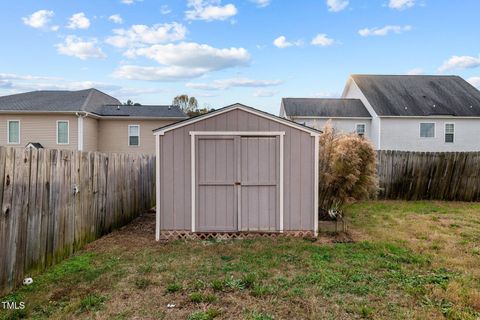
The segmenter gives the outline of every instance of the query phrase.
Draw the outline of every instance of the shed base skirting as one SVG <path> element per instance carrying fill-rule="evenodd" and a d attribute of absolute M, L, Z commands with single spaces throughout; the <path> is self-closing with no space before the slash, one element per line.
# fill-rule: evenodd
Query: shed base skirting
<path fill-rule="evenodd" d="M 191 240 L 200 240 L 211 239 L 213 238 L 222 240 L 235 239 L 248 239 L 260 237 L 266 238 L 289 237 L 295 237 L 302 238 L 306 237 L 311 238 L 315 238 L 314 231 L 304 230 L 293 231 L 273 232 L 264 232 L 260 231 L 254 232 L 192 232 L 188 230 L 160 230 L 160 240 L 172 240 L 176 239 Z"/>

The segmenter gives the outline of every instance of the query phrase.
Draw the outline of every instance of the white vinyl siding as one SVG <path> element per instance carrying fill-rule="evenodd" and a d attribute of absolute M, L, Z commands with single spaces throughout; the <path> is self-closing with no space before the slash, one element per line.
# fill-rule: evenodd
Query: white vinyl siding
<path fill-rule="evenodd" d="M 435 123 L 420 123 L 420 137 L 423 138 L 435 138 Z"/>
<path fill-rule="evenodd" d="M 445 123 L 445 143 L 454 143 L 455 139 L 455 124 L 453 123 Z"/>
<path fill-rule="evenodd" d="M 61 145 L 68 144 L 69 144 L 69 121 L 67 120 L 58 120 L 56 124 L 57 126 L 56 135 L 57 133 L 57 144 Z"/>
<path fill-rule="evenodd" d="M 20 121 L 18 120 L 8 120 L 7 123 L 7 140 L 8 144 L 20 144 Z"/>
<path fill-rule="evenodd" d="M 129 125 L 128 128 L 128 145 L 131 146 L 139 146 L 140 144 L 140 126 L 138 125 Z"/>

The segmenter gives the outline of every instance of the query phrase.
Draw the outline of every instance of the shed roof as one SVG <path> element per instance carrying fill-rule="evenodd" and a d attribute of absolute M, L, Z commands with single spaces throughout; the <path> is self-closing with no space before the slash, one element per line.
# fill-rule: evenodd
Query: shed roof
<path fill-rule="evenodd" d="M 480 92 L 465 80 L 458 76 L 428 75 L 352 75 L 351 77 L 363 93 L 375 111 L 380 116 L 449 116 L 476 117 L 480 116 Z"/>
<path fill-rule="evenodd" d="M 282 102 L 286 115 L 290 117 L 366 117 L 371 118 L 370 114 L 367 110 L 362 101 L 358 99 L 335 99 L 313 98 L 283 98 Z"/>
<path fill-rule="evenodd" d="M 317 135 L 321 133 L 321 131 L 315 129 L 295 122 L 284 118 L 279 117 L 274 115 L 251 107 L 238 103 L 236 103 L 204 114 L 187 119 L 168 125 L 153 130 L 154 134 L 160 135 L 168 131 L 194 123 L 222 113 L 237 109 L 240 109 L 247 112 L 252 113 L 265 118 L 293 127 L 303 131 L 311 133 L 313 135 Z"/>

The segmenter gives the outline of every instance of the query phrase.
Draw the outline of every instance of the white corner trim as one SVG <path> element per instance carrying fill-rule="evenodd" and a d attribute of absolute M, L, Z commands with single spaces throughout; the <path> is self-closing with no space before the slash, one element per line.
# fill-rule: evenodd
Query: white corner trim
<path fill-rule="evenodd" d="M 84 145 L 84 118 L 82 115 L 78 115 L 77 125 L 78 133 L 78 149 L 79 151 L 83 151 Z M 58 136 L 57 137 L 58 139 Z"/>
<path fill-rule="evenodd" d="M 284 135 L 280 135 L 280 157 L 279 161 L 280 179 L 279 183 L 280 183 L 280 195 L 279 214 L 279 230 L 282 234 L 284 230 Z"/>
<path fill-rule="evenodd" d="M 381 137 L 382 133 L 381 128 L 381 118 L 377 117 L 378 121 L 378 149 L 381 150 Z"/>
<path fill-rule="evenodd" d="M 156 205 L 155 203 L 156 209 L 156 231 L 155 235 L 156 241 L 160 241 L 160 148 L 159 143 L 160 137 L 156 135 L 155 139 L 156 153 Z"/>
<path fill-rule="evenodd" d="M 315 151 L 314 158 L 314 210 L 313 214 L 314 222 L 314 236 L 317 237 L 318 233 L 318 219 L 319 193 L 319 142 L 319 138 L 317 135 L 314 139 L 315 146 L 314 147 L 314 153 Z"/>
<path fill-rule="evenodd" d="M 195 158 L 195 135 L 191 133 L 191 232 L 195 232 L 195 217 L 196 211 L 195 213 L 196 206 L 195 183 L 196 185 Z"/>

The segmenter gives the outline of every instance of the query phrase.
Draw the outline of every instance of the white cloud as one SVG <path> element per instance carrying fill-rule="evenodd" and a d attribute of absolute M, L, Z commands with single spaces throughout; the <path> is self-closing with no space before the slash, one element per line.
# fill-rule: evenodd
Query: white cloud
<path fill-rule="evenodd" d="M 114 76 L 118 78 L 160 81 L 187 79 L 198 77 L 212 71 L 216 71 L 247 64 L 250 59 L 248 51 L 243 48 L 231 48 L 219 49 L 203 44 L 182 42 L 178 44 L 155 45 L 144 48 L 132 48 L 124 54 L 131 59 L 140 56 L 156 61 L 163 66 L 158 67 L 129 65 L 121 66 L 114 72 Z"/>
<path fill-rule="evenodd" d="M 172 12 L 172 11 L 168 5 L 162 5 L 160 10 L 161 14 L 166 15 Z"/>
<path fill-rule="evenodd" d="M 324 47 L 333 45 L 335 41 L 327 36 L 327 34 L 318 34 L 317 36 L 312 39 L 311 44 L 313 45 L 320 46 Z"/>
<path fill-rule="evenodd" d="M 69 23 L 66 28 L 73 29 L 88 29 L 90 26 L 90 21 L 85 15 L 85 13 L 81 12 L 72 15 L 69 19 Z"/>
<path fill-rule="evenodd" d="M 407 32 L 412 30 L 412 27 L 409 25 L 404 26 L 394 25 L 388 25 L 381 28 L 365 28 L 358 31 L 359 35 L 363 37 L 374 36 L 385 36 L 391 33 L 401 34 L 402 33 Z"/>
<path fill-rule="evenodd" d="M 349 1 L 347 0 L 327 0 L 326 3 L 328 7 L 328 10 L 332 12 L 338 12 L 343 10 L 346 9 L 349 4 Z"/>
<path fill-rule="evenodd" d="M 298 46 L 302 45 L 302 41 L 300 40 L 294 41 L 296 42 L 287 41 L 286 37 L 282 35 L 275 39 L 273 42 L 274 45 L 279 48 L 285 48 L 293 46 Z"/>
<path fill-rule="evenodd" d="M 401 10 L 412 7 L 415 5 L 415 0 L 390 0 L 388 6 L 393 9 Z"/>
<path fill-rule="evenodd" d="M 256 90 L 253 94 L 254 97 L 270 97 L 274 96 L 277 92 L 278 91 L 273 91 L 269 90 L 259 89 L 260 90 Z"/>
<path fill-rule="evenodd" d="M 191 9 L 184 12 L 187 20 L 204 20 L 208 21 L 217 20 L 225 20 L 232 17 L 236 15 L 238 11 L 234 4 L 227 4 L 222 6 L 220 0 L 188 0 L 187 6 Z"/>
<path fill-rule="evenodd" d="M 121 48 L 138 46 L 146 44 L 156 44 L 180 40 L 184 39 L 187 32 L 186 27 L 179 23 L 173 22 L 174 23 L 159 24 L 151 27 L 144 25 L 134 25 L 127 29 L 117 29 L 113 30 L 114 35 L 107 38 L 106 42 L 113 46 Z"/>
<path fill-rule="evenodd" d="M 259 7 L 261 8 L 266 7 L 271 3 L 271 0 L 250 0 L 254 3 Z"/>
<path fill-rule="evenodd" d="M 480 77 L 472 77 L 468 79 L 466 80 L 475 87 L 480 90 Z"/>
<path fill-rule="evenodd" d="M 232 87 L 265 87 L 276 86 L 284 83 L 280 80 L 257 80 L 245 78 L 232 78 L 228 79 L 215 80 L 211 83 L 187 83 L 186 86 L 191 89 L 210 90 L 221 90 L 228 89 Z"/>
<path fill-rule="evenodd" d="M 95 39 L 91 39 L 90 41 L 84 40 L 82 38 L 72 35 L 70 35 L 65 38 L 64 42 L 56 45 L 57 51 L 60 54 L 69 56 L 73 56 L 78 58 L 84 60 L 92 58 L 106 58 L 106 54 L 97 46 L 98 41 Z"/>
<path fill-rule="evenodd" d="M 26 17 L 23 17 L 22 20 L 24 24 L 37 29 L 46 29 L 54 15 L 54 12 L 49 10 L 39 10 Z M 58 30 L 58 26 L 56 26 L 52 27 L 53 32 L 54 31 Z"/>
<path fill-rule="evenodd" d="M 123 65 L 116 69 L 113 74 L 114 78 L 133 80 L 156 81 L 173 81 L 190 79 L 204 75 L 208 70 L 201 68 L 188 68 L 175 66 L 165 67 L 160 67 L 129 65 Z"/>
<path fill-rule="evenodd" d="M 122 24 L 123 22 L 123 21 L 122 17 L 118 14 L 113 14 L 115 15 L 111 15 L 108 19 L 110 21 L 117 24 Z"/>
<path fill-rule="evenodd" d="M 425 70 L 422 68 L 414 68 L 410 70 L 405 74 L 410 75 L 420 75 L 425 74 Z"/>
<path fill-rule="evenodd" d="M 43 76 L 23 75 L 12 74 L 4 73 L 0 73 L 0 80 L 58 80 L 61 78 Z"/>
<path fill-rule="evenodd" d="M 439 72 L 443 72 L 454 69 L 470 69 L 475 68 L 480 66 L 480 57 L 466 56 L 452 56 L 452 57 L 444 62 L 438 69 Z"/>
<path fill-rule="evenodd" d="M 144 0 L 121 0 L 121 3 L 129 5 L 133 4 L 137 2 L 141 2 Z"/>

